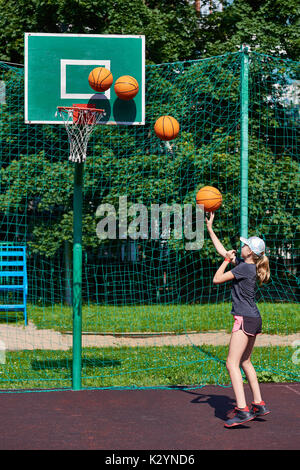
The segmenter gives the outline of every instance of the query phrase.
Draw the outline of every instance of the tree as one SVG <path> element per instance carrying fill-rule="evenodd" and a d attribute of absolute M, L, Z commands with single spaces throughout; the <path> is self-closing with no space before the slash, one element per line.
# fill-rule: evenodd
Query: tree
<path fill-rule="evenodd" d="M 297 60 L 299 56 L 300 43 L 299 36 L 299 3 L 295 0 L 269 0 L 265 1 L 243 0 L 224 0 L 222 12 L 211 0 L 202 0 L 201 6 L 209 5 L 211 14 L 199 13 L 199 3 L 189 0 L 179 0 L 175 1 L 163 0 L 78 0 L 20 0 L 16 3 L 12 0 L 0 0 L 0 59 L 19 63 L 23 63 L 24 32 L 34 32 L 100 34 L 142 34 L 146 36 L 147 63 L 160 63 L 199 58 L 237 51 L 242 43 L 249 44 L 255 51 Z"/>
<path fill-rule="evenodd" d="M 16 3 L 12 0 L 0 0 L 0 60 L 23 63 L 23 41 L 24 32 L 74 33 L 89 34 L 141 34 L 146 36 L 146 50 L 148 62 L 165 62 L 191 58 L 195 55 L 195 45 L 194 38 L 198 28 L 196 12 L 192 5 L 185 1 L 169 2 L 145 2 L 141 0 L 77 0 L 20 0 Z"/>
<path fill-rule="evenodd" d="M 300 47 L 299 30 L 300 22 L 299 23 L 300 13 L 299 3 L 295 0 L 269 0 L 265 1 L 243 0 L 235 0 L 232 2 L 224 2 L 224 8 L 222 12 L 216 11 L 209 15 L 200 17 L 199 21 L 200 25 L 197 40 L 197 48 L 204 57 L 213 56 L 229 52 L 234 52 L 238 50 L 242 44 L 248 44 L 254 51 L 279 57 L 288 58 L 295 60 L 299 60 Z"/>
<path fill-rule="evenodd" d="M 109 203 L 117 207 L 119 195 L 127 195 L 129 203 L 143 202 L 149 209 L 152 203 L 193 203 L 197 185 L 215 184 L 227 198 L 221 213 L 224 220 L 234 221 L 228 229 L 228 238 L 234 237 L 239 225 L 237 216 L 239 204 L 239 155 L 240 149 L 239 106 L 240 58 L 238 54 L 230 54 L 226 57 L 185 64 L 151 66 L 147 67 L 147 114 L 146 125 L 139 129 L 132 127 L 99 126 L 89 146 L 89 156 L 85 164 L 84 191 L 84 223 L 83 244 L 88 249 L 94 249 L 101 243 L 96 236 L 96 209 L 100 203 Z M 58 252 L 65 240 L 72 241 L 72 168 L 66 161 L 68 143 L 65 135 L 61 135 L 55 126 L 33 126 L 29 128 L 19 122 L 22 118 L 19 111 L 16 115 L 8 112 L 2 122 L 5 127 L 2 134 L 9 141 L 2 144 L 10 157 L 12 152 L 6 145 L 13 145 L 17 134 L 21 137 L 17 143 L 14 152 L 20 151 L 13 160 L 2 162 L 0 206 L 3 210 L 17 212 L 21 206 L 28 211 L 28 231 L 31 235 L 30 246 L 36 252 L 50 256 Z M 259 227 L 267 234 L 269 221 L 285 220 L 287 224 L 280 224 L 276 231 L 275 242 L 293 238 L 296 232 L 295 203 L 293 195 L 296 190 L 297 163 L 294 154 L 296 126 L 281 101 L 274 86 L 279 84 L 283 90 L 293 70 L 288 61 L 279 67 L 276 60 L 268 61 L 262 54 L 251 63 L 251 71 L 255 76 L 255 83 L 251 89 L 250 117 L 249 168 L 250 227 Z M 153 135 L 153 121 L 157 115 L 168 113 L 174 116 L 180 116 L 181 128 L 180 138 L 172 143 L 169 149 Z M 36 139 L 42 142 L 45 150 L 34 153 Z M 259 200 L 254 196 L 262 189 Z M 267 209 L 268 214 L 267 221 L 264 216 Z"/>
<path fill-rule="evenodd" d="M 113 2 L 103 0 L 101 14 L 92 15 L 98 4 L 83 2 L 47 2 L 42 3 L 30 1 L 24 9 L 24 21 L 12 14 L 12 22 L 0 17 L 7 29 L 7 38 L 0 35 L 0 47 L 7 50 L 10 58 L 21 56 L 19 39 L 28 26 L 37 30 L 37 16 L 45 32 L 51 23 L 60 31 L 64 29 L 69 32 L 126 33 L 146 34 L 148 45 L 148 61 L 166 62 L 180 58 L 194 57 L 198 49 L 201 56 L 224 55 L 203 61 L 167 63 L 160 66 L 149 64 L 147 68 L 147 104 L 146 125 L 141 129 L 118 127 L 98 129 L 90 145 L 88 159 L 85 165 L 83 237 L 84 248 L 93 254 L 101 243 L 95 236 L 96 222 L 95 213 L 99 203 L 108 202 L 117 205 L 119 195 L 126 191 L 129 202 L 143 202 L 149 206 L 153 200 L 170 204 L 174 202 L 186 203 L 193 202 L 197 185 L 215 184 L 225 196 L 222 217 L 216 223 L 216 229 L 227 247 L 238 242 L 239 218 L 239 100 L 240 54 L 225 54 L 237 50 L 242 41 L 271 54 L 285 56 L 283 49 L 292 58 L 296 50 L 293 33 L 297 19 L 292 10 L 289 18 L 285 8 L 278 24 L 276 13 L 277 3 L 262 2 L 258 8 L 247 0 L 237 0 L 221 12 L 199 18 L 200 29 L 193 29 L 185 19 L 187 2 L 147 1 L 132 2 L 125 0 L 117 12 L 110 9 Z M 15 94 L 12 89 L 20 78 L 13 68 L 7 67 L 7 105 L 2 105 L 0 122 L 2 158 L 0 206 L 6 217 L 3 232 L 9 226 L 13 237 L 13 217 L 26 210 L 26 227 L 30 249 L 41 257 L 48 256 L 54 259 L 66 242 L 72 241 L 72 172 L 66 162 L 68 143 L 55 126 L 25 126 L 23 120 L 20 88 Z M 288 110 L 279 99 L 291 79 L 295 80 L 297 64 L 273 59 L 264 55 L 251 54 L 251 81 L 249 163 L 249 235 L 259 232 L 265 234 L 268 243 L 275 247 L 298 238 L 299 234 L 295 213 L 300 205 L 295 201 L 297 168 L 296 153 L 297 125 L 293 108 Z M 170 149 L 153 137 L 152 125 L 154 117 L 164 113 L 179 114 L 181 123 L 180 141 L 171 143 Z M 182 255 L 183 263 L 193 268 L 192 257 L 213 263 L 215 258 L 212 245 L 208 242 L 201 253 Z M 176 263 L 183 252 L 182 245 L 171 239 L 170 246 Z M 10 35 L 11 23 L 16 25 L 15 43 Z M 12 7 L 12 3 L 0 1 L 0 8 Z M 270 11 L 264 13 L 264 3 L 268 3 Z M 262 20 L 255 23 L 255 11 Z M 177 22 L 181 33 L 174 33 Z M 37 142 L 42 145 L 43 151 L 37 148 Z M 256 37 L 249 40 L 251 31 Z M 92 16 L 86 21 L 88 10 Z M 30 10 L 34 3 L 39 8 Z M 131 13 L 135 7 L 136 18 Z M 43 19 L 44 9 L 48 13 Z"/>

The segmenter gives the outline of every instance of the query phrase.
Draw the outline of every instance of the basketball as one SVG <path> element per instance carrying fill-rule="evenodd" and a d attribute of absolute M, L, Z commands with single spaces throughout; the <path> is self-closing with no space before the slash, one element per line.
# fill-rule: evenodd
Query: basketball
<path fill-rule="evenodd" d="M 206 212 L 213 212 L 219 208 L 221 206 L 222 202 L 222 195 L 219 190 L 211 186 L 205 186 L 199 190 L 196 196 L 196 203 L 199 204 L 203 204 L 205 213 Z"/>
<path fill-rule="evenodd" d="M 126 101 L 133 99 L 137 94 L 139 90 L 139 85 L 136 79 L 135 78 L 128 75 L 126 75 L 118 78 L 115 83 L 114 88 L 115 92 L 118 97 L 119 98 Z"/>
<path fill-rule="evenodd" d="M 179 124 L 177 120 L 171 116 L 165 115 L 167 116 L 162 116 L 157 119 L 154 126 L 154 130 L 156 134 L 161 140 L 168 141 L 173 139 L 177 137 L 180 128 Z"/>
<path fill-rule="evenodd" d="M 103 92 L 110 88 L 113 82 L 113 76 L 111 72 L 107 69 L 103 67 L 95 67 L 90 73 L 88 78 L 89 84 L 93 90 L 97 91 L 98 92 Z"/>

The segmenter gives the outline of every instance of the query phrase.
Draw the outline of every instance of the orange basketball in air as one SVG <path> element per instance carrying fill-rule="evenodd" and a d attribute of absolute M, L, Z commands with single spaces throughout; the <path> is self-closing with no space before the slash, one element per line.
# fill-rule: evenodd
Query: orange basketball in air
<path fill-rule="evenodd" d="M 156 134 L 161 140 L 168 141 L 173 139 L 177 137 L 180 128 L 179 124 L 177 120 L 171 116 L 166 115 L 158 118 L 154 126 L 154 130 Z"/>
<path fill-rule="evenodd" d="M 137 94 L 139 90 L 139 85 L 137 81 L 134 77 L 127 75 L 118 78 L 115 83 L 114 88 L 115 92 L 118 97 L 119 98 L 126 101 L 133 99 Z"/>
<path fill-rule="evenodd" d="M 110 70 L 107 69 L 103 67 L 95 67 L 90 73 L 88 78 L 89 84 L 93 90 L 97 91 L 98 92 L 103 92 L 110 88 L 113 82 L 113 76 Z"/>
<path fill-rule="evenodd" d="M 196 196 L 196 203 L 199 204 L 203 204 L 205 213 L 206 212 L 213 212 L 219 208 L 221 206 L 222 202 L 222 195 L 219 190 L 211 186 L 205 186 L 199 190 Z"/>

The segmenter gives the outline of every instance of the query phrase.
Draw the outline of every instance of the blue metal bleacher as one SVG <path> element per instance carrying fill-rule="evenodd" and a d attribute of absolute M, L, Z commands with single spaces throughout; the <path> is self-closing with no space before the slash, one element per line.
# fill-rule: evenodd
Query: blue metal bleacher
<path fill-rule="evenodd" d="M 0 245 L 0 291 L 13 292 L 21 292 L 23 301 L 22 303 L 2 304 L 0 302 L 0 311 L 23 311 L 24 315 L 25 325 L 27 325 L 27 309 L 26 305 L 27 301 L 28 284 L 27 279 L 26 256 L 26 246 L 8 246 Z"/>

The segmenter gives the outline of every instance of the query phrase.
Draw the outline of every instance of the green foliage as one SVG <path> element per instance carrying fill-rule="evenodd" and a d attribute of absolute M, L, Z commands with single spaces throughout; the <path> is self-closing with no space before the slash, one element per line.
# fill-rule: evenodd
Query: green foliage
<path fill-rule="evenodd" d="M 142 0 L 110 0 L 94 1 L 82 0 L 78 1 L 70 0 L 50 0 L 44 1 L 38 0 L 20 1 L 16 2 L 0 0 L 0 59 L 16 62 L 23 62 L 23 32 L 62 32 L 86 34 L 128 34 L 145 35 L 147 39 L 147 60 L 157 62 L 163 62 L 192 57 L 196 48 L 193 39 L 197 31 L 197 20 L 195 10 L 188 2 L 181 2 L 176 7 L 168 5 L 157 5 L 152 7 Z"/>
<path fill-rule="evenodd" d="M 229 54 L 220 58 L 147 67 L 147 98 L 146 125 L 142 129 L 103 127 L 97 129 L 90 143 L 84 175 L 83 245 L 86 250 L 94 249 L 104 243 L 95 236 L 97 221 L 95 213 L 99 204 L 109 203 L 118 208 L 119 196 L 126 195 L 129 205 L 142 202 L 151 213 L 151 204 L 195 204 L 195 196 L 200 187 L 209 184 L 218 188 L 223 195 L 222 214 L 218 212 L 215 223 L 215 230 L 228 248 L 238 243 L 239 205 L 240 137 L 239 118 L 240 54 Z M 2 106 L 0 123 L 3 149 L 0 202 L 2 210 L 6 213 L 25 211 L 27 218 L 27 236 L 32 252 L 51 257 L 61 249 L 65 241 L 73 239 L 72 208 L 73 168 L 67 162 L 68 144 L 64 129 L 53 126 L 36 126 L 32 129 L 22 123 L 22 109 L 11 99 L 23 84 L 21 72 L 15 73 L 17 81 L 12 80 L 14 70 L 6 69 L 3 75 L 8 84 L 7 104 Z M 299 240 L 299 228 L 295 213 L 300 206 L 294 196 L 298 186 L 297 175 L 298 164 L 293 149 L 294 133 L 298 126 L 281 101 L 281 97 L 289 85 L 291 78 L 297 77 L 296 63 L 271 60 L 265 55 L 251 54 L 250 75 L 249 202 L 249 233 L 265 235 L 268 246 L 272 250 L 284 243 Z M 180 137 L 168 146 L 154 135 L 153 126 L 156 118 L 166 112 L 179 120 L 181 127 Z M 201 258 L 215 259 L 215 249 L 209 240 L 201 251 Z M 176 252 L 184 250 L 183 241 L 171 239 L 168 246 Z M 282 90 L 281 95 L 274 86 L 279 83 Z M 270 106 L 268 100 L 271 95 L 274 105 Z"/>
<path fill-rule="evenodd" d="M 216 305 L 212 303 L 200 305 L 196 304 L 192 305 L 160 305 L 159 309 L 152 305 L 133 305 L 111 306 L 107 305 L 101 306 L 94 304 L 84 304 L 82 313 L 83 321 L 83 331 L 93 333 L 152 332 L 169 332 L 179 334 L 187 332 L 207 332 L 212 330 L 230 333 L 232 329 L 233 319 L 230 313 L 231 303 L 220 302 Z M 300 330 L 300 313 L 297 304 L 290 303 L 286 304 L 281 303 L 277 304 L 266 302 L 260 302 L 258 307 L 263 319 L 263 333 L 271 335 L 285 335 L 289 333 L 295 333 Z M 72 331 L 72 320 L 69 307 L 64 305 L 49 306 L 28 304 L 28 311 L 29 319 L 39 329 L 50 329 L 64 333 Z M 21 317 L 18 322 L 24 322 Z"/>
<path fill-rule="evenodd" d="M 93 167 L 93 160 L 87 163 L 85 171 L 85 213 L 83 219 L 85 248 L 97 246 L 98 242 L 95 236 L 97 203 L 111 203 L 118 209 L 119 195 L 127 195 L 128 205 L 139 202 L 145 204 L 150 212 L 151 204 L 195 203 L 195 193 L 208 181 L 219 188 L 224 197 L 224 201 L 221 218 L 217 216 L 215 227 L 218 234 L 225 219 L 233 221 L 239 204 L 238 195 L 228 191 L 227 180 L 239 174 L 239 161 L 236 157 L 235 148 L 235 141 L 229 134 L 220 141 L 217 149 L 214 141 L 200 148 L 196 147 L 190 134 L 186 134 L 176 146 L 176 154 L 167 158 L 165 154 L 155 155 L 134 155 L 126 159 L 104 156 Z M 52 163 L 41 153 L 35 156 L 22 156 L 1 170 L 2 187 L 7 188 L 0 196 L 0 203 L 3 210 L 11 211 L 26 207 L 30 218 L 32 202 L 37 201 L 35 213 L 31 218 L 31 227 L 33 238 L 31 245 L 33 249 L 51 256 L 60 248 L 64 240 L 72 241 L 72 167 L 65 162 Z M 249 194 L 250 206 L 250 229 L 263 234 L 270 240 L 292 239 L 298 229 L 298 223 L 294 215 L 295 203 L 293 194 L 297 189 L 297 164 L 287 154 L 275 163 L 271 152 L 261 145 L 258 159 L 256 154 L 257 142 L 253 141 L 250 148 L 249 165 L 249 177 L 251 182 Z M 99 192 L 93 190 L 101 180 L 105 174 L 106 186 Z M 227 237 L 235 236 L 236 226 L 228 227 Z M 209 243 L 207 256 L 214 255 L 214 247 Z M 225 169 L 220 173 L 220 167 Z"/>
<path fill-rule="evenodd" d="M 134 0 L 79 0 L 20 0 L 16 3 L 12 0 L 0 0 L 0 59 L 19 63 L 23 63 L 23 38 L 24 32 L 74 33 L 87 34 L 142 34 L 146 36 L 147 62 L 161 63 L 212 56 L 237 51 L 243 43 L 249 44 L 253 50 L 284 58 L 298 59 L 300 46 L 299 37 L 299 6 L 297 0 L 283 0 L 256 2 L 249 0 L 235 0 L 231 2 L 223 2 L 223 11 L 212 8 L 210 0 L 201 1 L 202 13 L 207 5 L 212 13 L 197 16 L 193 2 L 183 0 L 172 2 L 161 0 L 154 1 Z"/>
<path fill-rule="evenodd" d="M 129 388 L 142 387 L 168 387 L 181 386 L 190 387 L 209 384 L 229 386 L 230 380 L 225 364 L 228 347 L 203 345 L 202 347 L 182 347 L 166 346 L 158 348 L 153 347 L 133 348 L 122 347 L 116 348 L 83 348 L 82 353 L 83 376 L 82 384 L 83 388 L 125 387 Z M 36 350 L 38 351 L 13 351 L 7 352 L 6 364 L 1 366 L 0 389 L 28 389 L 28 377 L 31 377 L 30 387 L 36 389 L 71 388 L 72 358 L 72 351 Z M 257 371 L 260 382 L 297 382 L 299 378 L 299 371 L 296 365 L 291 363 L 293 348 L 275 347 L 255 348 L 252 358 L 253 363 Z M 265 369 L 263 364 L 270 361 L 278 364 L 279 368 L 277 372 L 271 368 Z"/>
<path fill-rule="evenodd" d="M 198 41 L 197 48 L 204 53 L 206 57 L 232 51 L 238 50 L 241 44 L 246 44 L 250 46 L 253 51 L 267 54 L 278 57 L 289 58 L 295 60 L 299 60 L 300 49 L 299 30 L 299 22 L 300 14 L 299 3 L 295 0 L 269 0 L 261 2 L 250 0 L 234 0 L 221 12 L 216 12 L 207 16 L 201 17 L 199 21 L 200 25 L 198 36 Z"/>
<path fill-rule="evenodd" d="M 151 204 L 195 204 L 195 195 L 202 185 L 216 186 L 223 194 L 223 205 L 216 215 L 214 229 L 226 248 L 238 248 L 240 220 L 240 76 L 241 52 L 234 53 L 208 59 L 147 66 L 146 126 L 99 126 L 90 141 L 87 160 L 84 166 L 83 243 L 84 250 L 83 275 L 83 329 L 89 332 L 168 331 L 183 333 L 188 330 L 207 331 L 213 329 L 230 331 L 232 319 L 228 312 L 229 286 L 212 286 L 212 275 L 219 260 L 211 241 L 206 239 L 202 250 L 187 253 L 181 240 L 170 239 L 165 250 L 157 240 L 139 240 L 138 260 L 117 258 L 117 241 L 101 241 L 96 237 L 97 207 L 104 202 L 118 206 L 118 197 L 126 194 L 129 205 L 141 201 L 150 212 Z M 6 103 L 0 105 L 0 147 L 1 151 L 0 192 L 1 240 L 10 243 L 26 243 L 28 249 L 29 297 L 29 319 L 40 329 L 50 328 L 62 332 L 72 330 L 72 316 L 70 308 L 72 263 L 70 246 L 73 239 L 73 188 L 74 166 L 68 162 L 69 144 L 63 126 L 26 126 L 23 120 L 23 70 L 1 65 L 0 79 L 6 83 Z M 299 79 L 299 64 L 290 60 L 279 60 L 264 54 L 250 52 L 249 113 L 249 235 L 262 235 L 266 240 L 271 262 L 271 282 L 264 292 L 259 291 L 259 300 L 280 299 L 280 304 L 267 303 L 259 304 L 264 323 L 264 331 L 273 334 L 290 334 L 299 330 L 299 313 L 294 304 L 284 304 L 284 300 L 297 299 L 297 283 L 299 232 L 297 190 L 298 159 L 297 150 L 299 131 L 298 108 L 289 96 L 291 84 Z M 84 349 L 83 354 L 84 386 L 147 386 L 210 383 L 228 383 L 229 379 L 225 369 L 226 347 L 204 346 L 199 348 L 192 345 L 185 348 L 150 348 Z M 10 351 L 0 381 L 4 388 L 70 386 L 71 352 L 38 351 Z M 183 23 L 180 38 L 164 35 L 164 44 L 157 50 L 156 36 L 166 25 L 161 16 L 174 20 L 174 3 L 153 1 L 135 3 L 139 13 L 135 17 L 124 10 L 126 5 L 133 8 L 133 3 L 125 1 L 117 12 L 105 10 L 112 2 L 104 2 L 101 14 L 105 15 L 106 32 L 123 24 L 137 33 L 145 20 L 153 30 L 153 50 L 148 49 L 148 59 L 162 60 L 172 53 L 174 61 L 193 44 L 194 35 L 187 39 Z M 253 357 L 261 381 L 296 380 L 299 376 L 298 366 L 291 359 L 294 347 L 255 349 Z M 78 6 L 92 15 L 95 2 L 59 2 L 50 2 L 39 2 L 37 10 L 31 10 L 33 22 L 53 9 L 53 20 L 63 11 L 74 17 L 72 28 L 78 32 L 86 32 L 77 21 Z M 181 128 L 179 138 L 168 143 L 158 140 L 153 131 L 155 120 L 162 114 L 171 114 L 179 120 Z M 230 7 L 226 13 L 236 14 L 231 23 L 234 38 L 242 39 L 245 14 L 251 15 L 256 7 L 240 1 L 241 13 Z M 229 43 L 223 36 L 216 45 L 208 35 L 204 42 L 209 50 L 224 52 Z M 0 322 L 23 322 L 22 315 L 10 316 L 5 312 Z M 17 51 L 20 31 L 16 27 L 15 40 L 7 50 L 10 55 Z M 209 32 L 215 28 L 217 13 L 205 19 Z M 178 2 L 179 7 L 184 18 L 185 2 Z M 128 14 L 128 24 L 116 18 Z M 23 12 L 29 11 L 33 4 L 29 2 Z M 6 5 L 0 0 L 0 12 Z"/>

